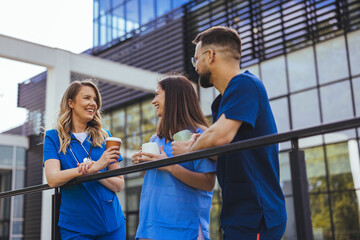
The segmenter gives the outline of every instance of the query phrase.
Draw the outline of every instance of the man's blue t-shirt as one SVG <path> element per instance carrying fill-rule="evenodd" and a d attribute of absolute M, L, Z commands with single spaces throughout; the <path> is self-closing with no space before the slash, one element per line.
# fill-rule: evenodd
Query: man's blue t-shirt
<path fill-rule="evenodd" d="M 279 170 L 278 145 L 271 145 L 263 147 L 225 154 L 218 157 L 217 170 L 217 175 L 218 181 L 222 189 L 222 196 L 223 202 L 221 216 L 221 221 L 222 227 L 231 226 L 243 226 L 256 229 L 260 224 L 262 218 L 264 216 L 266 227 L 270 228 L 285 222 L 287 218 L 283 193 L 279 183 Z M 223 95 L 219 95 L 214 101 L 212 105 L 213 123 L 223 114 L 227 118 L 244 122 L 238 130 L 232 142 L 236 142 L 248 139 L 277 133 L 277 129 L 264 85 L 260 80 L 248 71 L 235 76 L 229 83 Z"/>
<path fill-rule="evenodd" d="M 137 230 L 136 239 L 143 238 L 147 239 L 166 240 L 170 239 L 175 240 L 196 239 L 199 232 L 199 224 L 201 225 L 201 229 L 205 239 L 209 239 L 209 226 L 210 212 L 212 197 L 212 192 L 209 192 L 191 187 L 176 178 L 168 172 L 155 169 L 151 169 L 146 171 L 142 188 L 140 204 L 139 225 Z M 207 173 L 216 171 L 216 162 L 208 159 L 200 159 L 178 164 L 183 167 L 194 172 Z M 151 138 L 150 142 L 157 142 L 159 146 L 163 146 L 164 151 L 168 157 L 173 157 L 171 142 L 165 142 L 165 138 L 160 138 L 155 135 Z M 203 132 L 199 127 L 197 133 Z"/>
<path fill-rule="evenodd" d="M 106 234 L 118 229 L 121 225 L 125 224 L 123 213 L 118 199 L 115 193 L 105 187 L 97 181 L 88 182 L 64 187 L 61 187 L 61 200 L 60 213 L 58 225 L 63 228 L 77 232 L 85 233 L 89 235 L 101 235 Z M 59 154 L 60 144 L 57 130 L 53 129 L 46 132 L 43 151 L 43 158 L 44 162 L 49 159 L 59 159 L 61 166 L 61 170 L 77 168 L 77 161 L 82 162 L 87 157 L 91 147 L 88 136 L 82 144 L 84 149 L 72 133 L 70 146 L 72 153 L 68 147 L 65 154 L 61 152 Z M 105 143 L 100 147 L 93 147 L 90 156 L 93 161 L 97 161 L 102 155 L 106 148 Z M 119 160 L 123 160 L 120 156 Z"/>

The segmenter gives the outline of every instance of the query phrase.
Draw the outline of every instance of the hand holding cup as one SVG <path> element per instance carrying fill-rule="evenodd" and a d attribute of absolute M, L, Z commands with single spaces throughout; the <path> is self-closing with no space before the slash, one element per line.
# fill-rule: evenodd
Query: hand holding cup
<path fill-rule="evenodd" d="M 132 164 L 134 165 L 140 163 L 140 161 L 142 157 L 142 149 L 140 146 L 140 151 L 136 153 L 132 156 Z"/>
<path fill-rule="evenodd" d="M 167 158 L 167 156 L 163 148 L 163 146 L 160 147 L 160 151 L 159 149 L 157 144 L 156 143 L 156 148 L 149 147 L 152 148 L 144 151 L 144 145 L 142 146 L 143 150 L 141 153 L 142 156 L 139 161 L 142 162 L 140 163 L 154 161 L 162 159 Z M 159 170 L 171 172 L 171 171 L 175 165 L 171 165 L 169 166 L 168 166 L 157 168 Z M 146 148 L 148 146 L 145 146 L 145 150 Z M 153 153 L 156 152 L 158 153 Z"/>
<path fill-rule="evenodd" d="M 89 170 L 90 174 L 101 170 L 108 166 L 111 163 L 115 163 L 119 159 L 121 142 L 122 142 L 120 138 L 112 137 L 108 137 L 106 140 L 106 149 L 102 155 L 100 159 L 93 164 L 92 165 Z"/>
<path fill-rule="evenodd" d="M 154 142 L 148 142 L 150 143 L 146 143 L 142 144 L 142 153 L 161 154 L 160 153 L 160 152 L 159 148 L 158 143 Z M 143 157 L 144 159 L 144 156 Z"/>
<path fill-rule="evenodd" d="M 179 141 L 176 140 L 171 143 L 174 156 L 191 152 L 191 147 L 195 142 L 197 138 L 202 134 L 199 133 L 195 133 L 197 134 L 192 134 L 188 140 L 183 140 Z M 176 133 L 174 136 L 175 137 Z"/>
<path fill-rule="evenodd" d="M 137 164 L 143 162 L 147 160 L 150 160 L 151 157 L 145 155 L 147 154 L 149 154 L 153 157 L 160 154 L 160 152 L 158 144 L 155 142 L 148 142 L 150 143 L 146 143 L 142 144 L 142 145 L 139 152 L 135 153 L 132 157 L 132 164 Z"/>

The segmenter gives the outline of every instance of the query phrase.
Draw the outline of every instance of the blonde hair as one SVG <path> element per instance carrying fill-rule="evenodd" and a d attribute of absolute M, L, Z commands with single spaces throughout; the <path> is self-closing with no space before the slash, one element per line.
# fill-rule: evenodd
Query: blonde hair
<path fill-rule="evenodd" d="M 58 131 L 58 135 L 60 143 L 59 153 L 61 152 L 66 153 L 66 150 L 69 145 L 71 141 L 71 135 L 70 133 L 72 125 L 72 109 L 69 107 L 68 102 L 69 99 L 74 100 L 79 91 L 82 86 L 88 86 L 93 88 L 95 92 L 97 100 L 96 101 L 97 106 L 97 110 L 92 120 L 88 122 L 87 127 L 87 131 L 89 135 L 89 139 L 92 138 L 92 146 L 97 147 L 101 147 L 103 143 L 108 136 L 108 133 L 102 129 L 101 108 L 102 104 L 101 97 L 100 93 L 96 85 L 90 80 L 85 80 L 81 81 L 73 81 L 66 90 L 61 100 L 59 113 L 57 119 L 57 123 L 56 130 Z"/>

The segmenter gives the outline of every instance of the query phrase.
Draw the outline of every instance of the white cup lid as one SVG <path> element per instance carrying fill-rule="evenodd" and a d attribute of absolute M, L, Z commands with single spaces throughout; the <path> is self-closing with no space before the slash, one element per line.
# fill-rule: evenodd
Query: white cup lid
<path fill-rule="evenodd" d="M 105 140 L 108 141 L 113 141 L 122 142 L 121 138 L 113 137 L 109 137 Z"/>

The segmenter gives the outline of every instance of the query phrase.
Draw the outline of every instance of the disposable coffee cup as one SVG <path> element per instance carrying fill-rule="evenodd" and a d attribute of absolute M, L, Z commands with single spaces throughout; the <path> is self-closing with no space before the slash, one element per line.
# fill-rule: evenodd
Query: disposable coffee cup
<path fill-rule="evenodd" d="M 158 143 L 154 142 L 148 142 L 150 143 L 146 143 L 142 144 L 142 152 L 146 153 L 159 154 L 160 154 L 160 151 Z M 143 157 L 145 157 L 144 155 Z"/>
<path fill-rule="evenodd" d="M 173 137 L 174 141 L 186 141 L 190 139 L 191 137 L 191 132 L 188 130 L 184 130 L 180 131 L 174 134 Z"/>
<path fill-rule="evenodd" d="M 120 147 L 122 142 L 123 141 L 119 138 L 115 137 L 108 137 L 106 140 L 106 149 L 107 149 L 113 146 L 117 146 Z"/>

